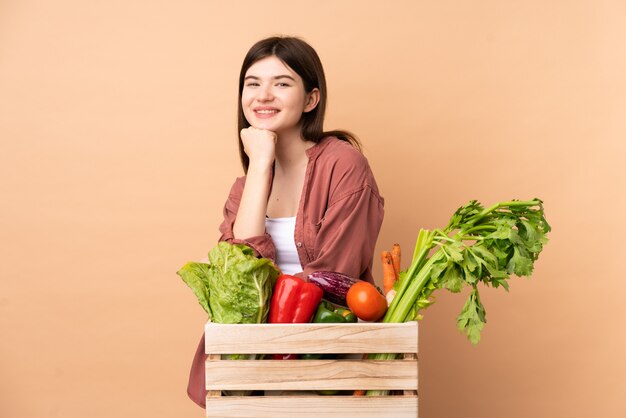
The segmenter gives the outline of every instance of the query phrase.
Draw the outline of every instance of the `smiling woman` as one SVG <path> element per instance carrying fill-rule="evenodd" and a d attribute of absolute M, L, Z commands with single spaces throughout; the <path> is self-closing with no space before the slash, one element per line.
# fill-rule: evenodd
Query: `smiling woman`
<path fill-rule="evenodd" d="M 315 108 L 319 101 L 319 88 L 313 88 L 310 92 L 306 91 L 301 77 L 275 56 L 269 56 L 258 61 L 249 68 L 244 79 L 244 86 L 241 99 L 242 109 L 246 119 L 254 127 L 274 131 L 283 141 L 290 136 L 300 137 L 300 124 L 303 114 L 309 112 Z"/>
<path fill-rule="evenodd" d="M 283 273 L 304 277 L 315 271 L 334 271 L 373 283 L 372 266 L 374 249 L 383 219 L 384 203 L 367 160 L 360 150 L 360 142 L 351 134 L 344 131 L 323 131 L 326 102 L 326 83 L 323 69 L 316 51 L 301 39 L 290 37 L 273 37 L 259 41 L 248 51 L 241 69 L 239 81 L 239 143 L 241 160 L 245 176 L 236 179 L 224 206 L 224 219 L 220 225 L 221 241 L 244 244 L 253 249 L 255 256 L 274 260 Z M 205 407 L 204 337 L 198 347 L 191 370 L 188 392 L 192 400 Z"/>

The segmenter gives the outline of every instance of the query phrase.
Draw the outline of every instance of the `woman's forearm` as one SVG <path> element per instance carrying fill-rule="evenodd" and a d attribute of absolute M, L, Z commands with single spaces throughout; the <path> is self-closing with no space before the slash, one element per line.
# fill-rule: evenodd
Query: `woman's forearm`
<path fill-rule="evenodd" d="M 265 220 L 267 208 L 267 204 L 270 188 L 269 182 L 271 173 L 272 166 L 264 164 L 258 166 L 251 163 L 247 171 L 246 180 L 235 222 L 233 228 L 233 234 L 235 238 L 242 239 L 255 236 L 263 235 L 265 232 Z"/>

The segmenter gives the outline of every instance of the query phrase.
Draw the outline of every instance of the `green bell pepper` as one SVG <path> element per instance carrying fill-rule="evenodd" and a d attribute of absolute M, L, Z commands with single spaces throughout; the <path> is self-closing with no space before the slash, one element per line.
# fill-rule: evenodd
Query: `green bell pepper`
<path fill-rule="evenodd" d="M 357 317 L 351 310 L 340 307 L 336 308 L 330 302 L 326 301 L 322 301 L 319 305 L 313 320 L 314 323 L 352 323 L 357 322 Z"/>
<path fill-rule="evenodd" d="M 315 323 L 355 323 L 358 319 L 354 313 L 348 309 L 340 307 L 336 308 L 330 302 L 323 300 L 318 307 L 312 322 Z M 324 356 L 321 354 L 303 354 L 300 359 L 311 360 L 320 359 Z M 340 392 L 337 390 L 318 390 L 317 393 L 321 395 L 334 395 Z"/>
<path fill-rule="evenodd" d="M 352 323 L 357 322 L 358 319 L 354 313 L 348 309 L 340 307 L 336 308 L 329 301 L 322 300 L 319 305 L 313 319 L 312 323 Z M 300 359 L 313 360 L 322 358 L 322 354 L 303 354 Z"/>

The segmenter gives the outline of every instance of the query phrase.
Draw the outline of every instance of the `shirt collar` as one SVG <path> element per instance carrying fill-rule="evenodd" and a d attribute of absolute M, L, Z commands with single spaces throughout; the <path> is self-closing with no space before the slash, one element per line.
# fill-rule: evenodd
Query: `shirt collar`
<path fill-rule="evenodd" d="M 309 159 L 314 159 L 332 142 L 333 136 L 328 136 L 323 138 L 317 143 L 316 144 L 305 151 Z"/>

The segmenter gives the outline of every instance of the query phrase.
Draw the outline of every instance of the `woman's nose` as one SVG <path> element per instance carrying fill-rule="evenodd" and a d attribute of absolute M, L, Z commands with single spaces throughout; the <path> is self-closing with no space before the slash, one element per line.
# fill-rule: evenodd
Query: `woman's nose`
<path fill-rule="evenodd" d="M 260 89 L 257 99 L 261 101 L 269 101 L 273 99 L 273 95 L 271 90 L 271 86 L 265 86 Z"/>

